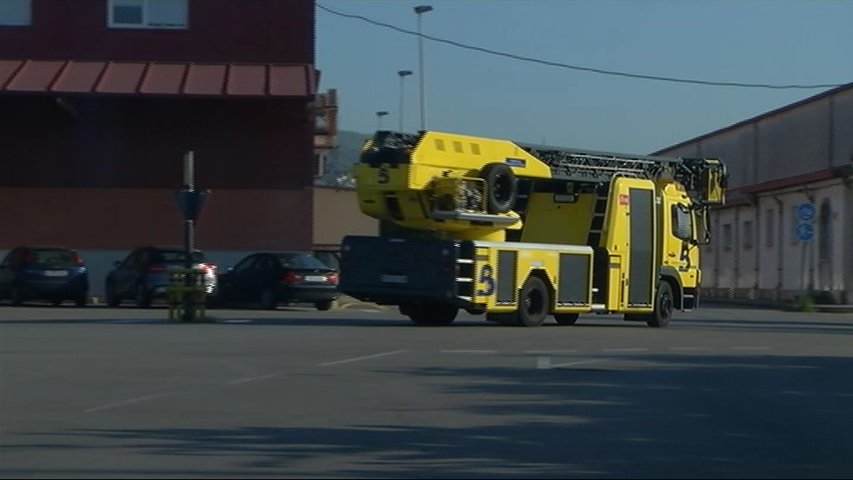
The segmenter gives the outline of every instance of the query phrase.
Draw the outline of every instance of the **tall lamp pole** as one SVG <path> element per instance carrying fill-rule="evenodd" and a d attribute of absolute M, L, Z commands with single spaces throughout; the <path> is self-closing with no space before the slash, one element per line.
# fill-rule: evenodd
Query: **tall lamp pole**
<path fill-rule="evenodd" d="M 422 14 L 432 11 L 434 7 L 427 5 L 420 5 L 413 8 L 417 16 L 418 51 L 419 72 L 420 121 L 420 130 L 426 130 L 425 111 L 424 73 L 423 56 L 422 18 Z"/>
<path fill-rule="evenodd" d="M 382 130 L 382 117 L 383 117 L 389 114 L 389 112 L 387 111 L 378 111 L 376 112 L 377 120 L 377 130 Z"/>
<path fill-rule="evenodd" d="M 397 73 L 400 78 L 399 107 L 398 131 L 403 132 L 404 106 L 404 78 L 407 76 L 412 75 L 413 72 L 409 70 L 401 70 L 397 72 Z"/>

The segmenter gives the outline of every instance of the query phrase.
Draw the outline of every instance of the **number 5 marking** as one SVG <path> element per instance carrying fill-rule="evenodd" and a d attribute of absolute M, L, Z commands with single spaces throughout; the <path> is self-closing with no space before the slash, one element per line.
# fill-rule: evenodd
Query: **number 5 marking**
<path fill-rule="evenodd" d="M 377 175 L 377 180 L 378 184 L 385 184 L 389 183 L 390 178 L 389 173 L 387 168 L 383 167 L 382 167 L 378 170 Z"/>
<path fill-rule="evenodd" d="M 487 296 L 493 294 L 495 288 L 496 282 L 493 276 L 493 269 L 491 265 L 485 264 L 482 268 L 479 275 L 478 280 L 479 283 L 484 285 L 485 287 L 477 291 L 477 296 Z"/>

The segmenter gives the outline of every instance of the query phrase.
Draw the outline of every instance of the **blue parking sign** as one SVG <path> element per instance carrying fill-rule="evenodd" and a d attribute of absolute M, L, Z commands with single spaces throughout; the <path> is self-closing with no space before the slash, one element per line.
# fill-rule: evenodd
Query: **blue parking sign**
<path fill-rule="evenodd" d="M 813 204 L 809 202 L 805 202 L 797 205 L 796 208 L 796 215 L 798 220 L 802 222 L 811 222 L 815 215 L 815 208 Z"/>
<path fill-rule="evenodd" d="M 812 223 L 799 223 L 796 228 L 796 232 L 797 238 L 801 241 L 807 241 L 812 239 L 814 234 L 814 229 Z"/>

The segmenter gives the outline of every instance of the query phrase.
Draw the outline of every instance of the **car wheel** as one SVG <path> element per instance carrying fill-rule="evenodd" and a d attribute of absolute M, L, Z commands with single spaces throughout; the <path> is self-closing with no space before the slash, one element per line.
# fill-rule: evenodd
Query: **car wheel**
<path fill-rule="evenodd" d="M 333 305 L 333 300 L 328 300 L 324 301 L 320 301 L 315 303 L 315 307 L 319 310 L 322 311 L 326 311 L 331 309 Z"/>
<path fill-rule="evenodd" d="M 108 283 L 106 287 L 105 296 L 105 301 L 108 307 L 118 307 L 122 301 L 115 291 L 114 284 Z"/>
<path fill-rule="evenodd" d="M 19 287 L 13 286 L 10 293 L 10 298 L 11 304 L 15 306 L 19 306 L 23 303 L 24 299 L 23 293 Z"/>
<path fill-rule="evenodd" d="M 272 310 L 276 309 L 279 303 L 276 292 L 271 288 L 267 288 L 262 291 L 260 303 L 261 308 L 265 309 Z"/>
<path fill-rule="evenodd" d="M 140 284 L 137 286 L 135 300 L 137 306 L 143 308 L 147 308 L 151 306 L 151 298 L 144 284 Z"/>

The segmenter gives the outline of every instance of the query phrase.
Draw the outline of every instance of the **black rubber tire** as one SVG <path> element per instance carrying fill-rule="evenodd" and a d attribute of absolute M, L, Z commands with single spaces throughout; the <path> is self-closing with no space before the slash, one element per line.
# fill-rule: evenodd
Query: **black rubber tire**
<path fill-rule="evenodd" d="M 674 308 L 674 299 L 672 289 L 669 283 L 665 281 L 660 281 L 658 285 L 655 301 L 654 310 L 651 314 L 649 314 L 646 320 L 647 325 L 651 327 L 662 328 L 668 326 L 671 320 Z"/>
<path fill-rule="evenodd" d="M 151 305 L 151 298 L 144 285 L 140 283 L 136 286 L 135 299 L 136 305 L 141 308 L 149 308 Z"/>
<path fill-rule="evenodd" d="M 520 292 L 518 309 L 516 315 L 518 320 L 518 324 L 527 327 L 535 327 L 541 325 L 549 313 L 550 305 L 550 298 L 549 291 L 543 280 L 534 275 L 530 275 L 524 283 Z"/>
<path fill-rule="evenodd" d="M 558 325 L 568 326 L 569 325 L 574 325 L 577 321 L 579 317 L 579 313 L 555 313 L 554 317 Z"/>
<path fill-rule="evenodd" d="M 509 166 L 501 163 L 492 163 L 485 166 L 482 170 L 480 176 L 485 180 L 486 198 L 486 208 L 488 213 L 495 214 L 504 213 L 510 211 L 516 202 L 518 191 L 517 179 Z"/>
<path fill-rule="evenodd" d="M 24 302 L 24 297 L 23 293 L 19 287 L 13 286 L 10 293 L 10 299 L 11 305 L 16 306 L 21 306 Z"/>
<path fill-rule="evenodd" d="M 262 291 L 260 299 L 260 304 L 261 308 L 268 310 L 274 310 L 278 308 L 279 301 L 276 294 L 274 290 L 270 288 L 267 288 Z"/>
<path fill-rule="evenodd" d="M 319 301 L 314 304 L 316 309 L 320 311 L 327 311 L 331 309 L 335 301 L 331 300 L 326 300 L 324 301 Z"/>
<path fill-rule="evenodd" d="M 116 294 L 115 289 L 112 283 L 107 283 L 105 290 L 105 301 L 108 307 L 118 307 L 121 302 L 121 298 Z"/>
<path fill-rule="evenodd" d="M 409 306 L 405 309 L 406 313 L 412 322 L 418 325 L 425 326 L 446 326 L 452 324 L 458 313 L 458 308 L 452 305 L 434 304 L 429 305 Z"/>

